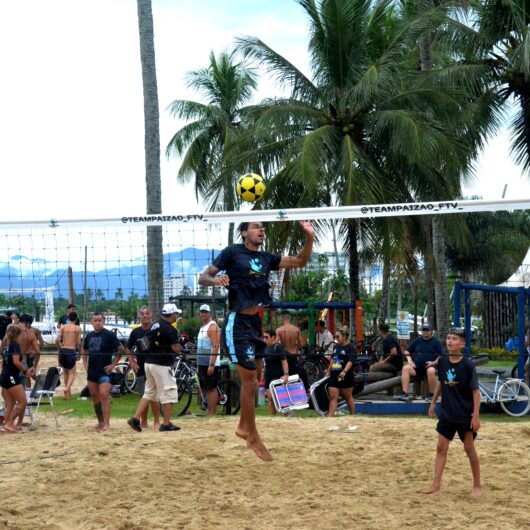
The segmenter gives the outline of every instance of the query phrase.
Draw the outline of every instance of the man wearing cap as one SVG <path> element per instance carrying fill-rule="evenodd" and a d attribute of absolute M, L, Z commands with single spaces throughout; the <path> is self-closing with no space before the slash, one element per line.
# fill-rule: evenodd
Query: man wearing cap
<path fill-rule="evenodd" d="M 298 268 L 306 265 L 311 255 L 314 237 L 314 229 L 309 221 L 301 221 L 300 226 L 307 238 L 298 256 L 279 256 L 260 250 L 265 238 L 265 227 L 260 221 L 240 223 L 239 230 L 243 243 L 227 246 L 200 275 L 198 284 L 206 286 L 221 286 L 228 289 L 228 299 L 230 312 L 225 321 L 222 332 L 223 344 L 236 366 L 242 382 L 240 419 L 235 434 L 244 440 L 248 448 L 253 450 L 258 457 L 266 461 L 271 461 L 272 457 L 258 434 L 255 418 L 255 396 L 258 389 L 256 357 L 264 352 L 266 345 L 261 338 L 261 320 L 259 314 L 260 308 L 268 305 L 273 301 L 270 294 L 269 273 L 280 268 Z M 219 271 L 225 272 L 218 276 Z"/>
<path fill-rule="evenodd" d="M 436 372 L 434 366 L 427 367 L 427 363 L 434 362 L 438 357 L 443 355 L 443 347 L 440 341 L 433 336 L 430 324 L 424 323 L 421 328 L 421 335 L 405 349 L 404 355 L 408 363 L 403 368 L 401 377 L 402 389 L 399 399 L 403 401 L 408 401 L 411 399 L 408 394 L 408 390 L 411 376 L 417 377 L 420 381 L 426 374 L 428 379 L 429 393 L 426 399 L 431 400 L 437 385 Z"/>
<path fill-rule="evenodd" d="M 142 432 L 141 421 L 142 415 L 146 412 L 150 401 L 158 400 L 163 408 L 163 422 L 160 426 L 159 432 L 177 431 L 181 428 L 171 423 L 172 405 L 178 401 L 177 387 L 176 382 L 169 369 L 175 360 L 176 354 L 180 352 L 179 333 L 172 325 L 182 311 L 177 308 L 175 304 L 168 303 L 163 306 L 161 319 L 153 323 L 145 338 L 145 362 L 144 366 L 146 378 L 145 391 L 136 410 L 135 416 L 129 419 L 128 423 L 131 428 L 138 432 Z"/>
<path fill-rule="evenodd" d="M 212 416 L 216 414 L 217 400 L 217 393 L 218 375 L 220 364 L 220 330 L 218 326 L 212 319 L 211 307 L 207 304 L 200 305 L 199 314 L 202 324 L 198 333 L 197 342 L 197 363 L 200 382 L 201 387 L 206 393 L 208 405 L 208 416 Z"/>

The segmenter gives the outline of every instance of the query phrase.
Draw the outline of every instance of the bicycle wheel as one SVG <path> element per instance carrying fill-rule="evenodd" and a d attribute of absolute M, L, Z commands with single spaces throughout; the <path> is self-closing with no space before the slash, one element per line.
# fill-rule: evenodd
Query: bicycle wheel
<path fill-rule="evenodd" d="M 499 390 L 498 400 L 503 411 L 510 416 L 518 417 L 526 415 L 530 409 L 530 388 L 521 381 L 517 379 L 513 379 L 503 383 Z"/>
<path fill-rule="evenodd" d="M 308 381 L 310 386 L 317 381 L 324 377 L 324 371 L 321 364 L 319 362 L 309 361 L 304 362 L 304 367 L 307 374 Z"/>
<path fill-rule="evenodd" d="M 219 393 L 216 414 L 223 415 L 234 415 L 238 413 L 240 408 L 240 400 L 241 386 L 236 382 L 229 379 L 219 381 L 218 388 Z"/>
<path fill-rule="evenodd" d="M 129 366 L 125 372 L 125 388 L 127 392 L 132 393 L 137 393 L 136 388 L 136 381 L 137 383 L 136 375 L 132 368 L 132 367 Z"/>
<path fill-rule="evenodd" d="M 174 415 L 179 416 L 183 416 L 188 410 L 191 404 L 192 400 L 193 391 L 192 386 L 189 380 L 185 379 L 176 379 L 178 394 L 178 402 L 173 405 L 173 411 Z"/>

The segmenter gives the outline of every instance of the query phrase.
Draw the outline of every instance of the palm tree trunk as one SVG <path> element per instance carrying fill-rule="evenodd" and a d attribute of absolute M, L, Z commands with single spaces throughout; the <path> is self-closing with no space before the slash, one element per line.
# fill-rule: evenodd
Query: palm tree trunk
<path fill-rule="evenodd" d="M 439 339 L 444 340 L 449 328 L 449 294 L 446 281 L 447 271 L 445 251 L 445 232 L 442 220 L 439 216 L 434 216 L 432 223 L 433 245 L 433 255 L 436 266 L 436 274 L 434 283 L 435 289 L 436 315 L 436 328 Z"/>
<path fill-rule="evenodd" d="M 161 214 L 160 140 L 159 123 L 159 110 L 154 43 L 154 30 L 151 0 L 137 0 L 138 18 L 140 42 L 144 104 L 144 137 L 146 180 L 146 196 L 147 214 Z M 163 306 L 163 243 L 162 226 L 148 226 L 147 231 L 147 246 L 148 304 L 154 315 Z"/>
<path fill-rule="evenodd" d="M 435 326 L 435 319 L 436 309 L 435 305 L 434 272 L 433 247 L 432 236 L 432 217 L 423 217 L 424 233 L 426 242 L 425 246 L 424 261 L 425 289 L 425 308 L 423 314 L 424 319 L 432 325 Z"/>
<path fill-rule="evenodd" d="M 382 284 L 381 297 L 379 307 L 378 322 L 382 322 L 386 321 L 388 315 L 387 315 L 390 286 L 390 258 L 385 254 L 383 261 L 383 267 Z"/>

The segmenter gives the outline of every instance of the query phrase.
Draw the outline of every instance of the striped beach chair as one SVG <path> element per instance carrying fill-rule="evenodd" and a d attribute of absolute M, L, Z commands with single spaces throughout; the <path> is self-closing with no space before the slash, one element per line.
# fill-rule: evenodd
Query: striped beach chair
<path fill-rule="evenodd" d="M 309 408 L 308 397 L 304 386 L 298 375 L 293 375 L 288 378 L 288 383 L 283 383 L 282 379 L 271 381 L 269 389 L 276 411 L 280 413 L 288 413 L 295 410 L 299 410 Z"/>

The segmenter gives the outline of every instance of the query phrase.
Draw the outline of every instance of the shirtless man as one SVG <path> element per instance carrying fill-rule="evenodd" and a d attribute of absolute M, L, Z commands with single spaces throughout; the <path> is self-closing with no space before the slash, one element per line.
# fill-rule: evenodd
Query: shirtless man
<path fill-rule="evenodd" d="M 29 314 L 30 320 L 30 328 L 34 333 L 36 338 L 39 345 L 39 352 L 28 351 L 27 356 L 27 362 L 28 368 L 33 368 L 36 375 L 37 371 L 38 365 L 40 361 L 40 353 L 44 346 L 44 342 L 41 331 L 37 328 L 32 325 L 34 318 Z M 31 388 L 31 381 L 26 378 L 26 388 Z"/>
<path fill-rule="evenodd" d="M 291 315 L 286 311 L 282 313 L 282 326 L 276 329 L 276 341 L 282 345 L 287 354 L 287 359 L 289 367 L 289 375 L 298 374 L 307 390 L 309 386 L 305 369 L 298 362 L 299 349 L 304 345 L 304 340 L 298 327 L 291 323 Z"/>
<path fill-rule="evenodd" d="M 33 320 L 30 314 L 23 313 L 20 317 L 15 325 L 21 330 L 18 340 L 21 352 L 23 366 L 28 369 L 27 375 L 33 378 L 35 377 L 35 372 L 34 368 L 28 368 L 27 364 L 28 354 L 35 355 L 40 354 L 40 348 L 38 340 L 33 328 L 31 326 Z M 18 416 L 17 426 L 21 426 L 24 418 L 25 410 L 21 410 Z M 25 376 L 21 382 L 24 388 L 26 387 Z"/>
<path fill-rule="evenodd" d="M 78 317 L 76 312 L 70 312 L 68 315 L 68 320 L 66 324 L 61 325 L 56 340 L 59 365 L 64 369 L 64 399 L 67 400 L 71 398 L 71 388 L 75 379 L 76 373 L 76 366 L 78 354 L 81 350 L 81 328 L 76 323 Z"/>

